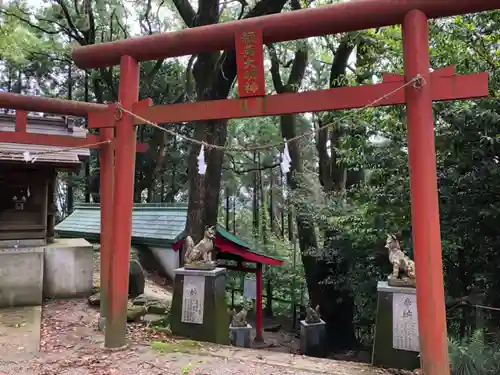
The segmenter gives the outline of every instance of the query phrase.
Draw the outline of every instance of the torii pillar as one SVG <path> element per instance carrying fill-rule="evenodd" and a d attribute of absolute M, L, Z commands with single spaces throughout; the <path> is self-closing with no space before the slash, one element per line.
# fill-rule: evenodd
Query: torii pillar
<path fill-rule="evenodd" d="M 109 305 L 106 319 L 105 340 L 105 346 L 109 348 L 121 347 L 125 343 L 126 327 L 126 317 L 128 297 L 128 276 L 130 256 L 130 243 L 132 228 L 132 221 L 131 214 L 133 206 L 134 191 L 136 136 L 136 128 L 130 115 L 123 112 L 116 112 L 116 147 L 115 168 L 113 188 L 114 194 L 113 201 L 112 252 L 110 262 L 108 292 L 110 297 L 108 301 Z M 129 56 L 122 56 L 120 64 L 119 100 L 124 109 L 132 110 L 132 105 L 137 102 L 139 91 L 139 65 L 137 61 Z"/>
<path fill-rule="evenodd" d="M 449 375 L 449 368 L 446 321 L 443 281 L 443 272 L 438 197 L 433 114 L 429 51 L 429 38 L 427 16 L 419 10 L 411 10 L 403 19 L 403 48 L 405 77 L 407 82 L 419 75 L 423 78 L 414 85 L 408 85 L 405 90 L 408 134 L 408 146 L 411 196 L 411 216 L 417 286 L 416 290 L 420 339 L 421 363 L 423 374 L 430 375 Z"/>

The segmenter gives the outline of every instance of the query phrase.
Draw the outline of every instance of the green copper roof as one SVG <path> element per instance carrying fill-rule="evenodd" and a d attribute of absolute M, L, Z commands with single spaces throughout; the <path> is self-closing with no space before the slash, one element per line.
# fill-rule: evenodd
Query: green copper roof
<path fill-rule="evenodd" d="M 132 215 L 132 245 L 139 245 L 163 247 L 169 247 L 184 237 L 185 226 L 187 218 L 187 204 L 153 204 L 134 204 Z M 98 242 L 100 234 L 100 204 L 78 204 L 69 216 L 55 227 L 55 232 L 59 237 L 72 238 L 84 238 L 90 241 Z M 229 241 L 243 248 L 250 253 L 281 261 L 280 259 L 268 256 L 263 253 L 253 250 L 251 245 L 227 231 L 223 226 L 217 224 L 217 234 Z"/>
<path fill-rule="evenodd" d="M 263 252 L 257 251 L 249 244 L 232 234 L 228 231 L 222 226 L 218 224 L 217 227 L 217 234 L 223 237 L 227 240 L 239 246 L 244 248 L 249 253 L 251 253 L 271 259 L 283 262 L 283 260 L 279 258 L 267 255 Z"/>
<path fill-rule="evenodd" d="M 251 245 L 245 242 L 241 239 L 235 236 L 228 231 L 222 226 L 218 224 L 216 230 L 217 228 L 217 234 L 220 235 L 229 241 L 233 242 L 235 244 L 244 248 L 249 249 L 251 248 Z"/>
<path fill-rule="evenodd" d="M 172 244 L 184 232 L 187 215 L 187 204 L 135 204 L 132 213 L 132 244 L 139 245 L 158 246 L 160 247 Z M 98 241 L 100 233 L 100 206 L 97 204 L 79 204 L 69 216 L 55 227 L 56 234 L 61 237 L 82 237 L 94 241 Z"/>

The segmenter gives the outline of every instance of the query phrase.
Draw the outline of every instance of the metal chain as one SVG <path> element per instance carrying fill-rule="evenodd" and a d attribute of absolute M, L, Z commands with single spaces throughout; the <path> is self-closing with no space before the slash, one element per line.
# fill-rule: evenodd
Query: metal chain
<path fill-rule="evenodd" d="M 123 107 L 118 101 L 116 104 L 118 113 L 126 113 L 144 123 L 169 134 L 185 140 L 191 143 L 200 145 L 210 149 L 215 149 L 230 152 L 246 152 L 267 150 L 280 147 L 285 145 L 285 143 L 291 143 L 313 134 L 318 133 L 333 126 L 340 122 L 344 121 L 353 115 L 350 114 L 324 125 L 317 129 L 311 129 L 290 139 L 287 139 L 282 141 L 261 145 L 246 147 L 235 147 L 212 144 L 189 137 L 159 125 L 144 118 Z M 418 73 L 414 78 L 392 91 L 376 99 L 360 109 L 366 109 L 374 106 L 380 102 L 393 95 L 409 85 L 412 85 L 416 88 L 420 88 L 427 84 L 426 80 Z"/>

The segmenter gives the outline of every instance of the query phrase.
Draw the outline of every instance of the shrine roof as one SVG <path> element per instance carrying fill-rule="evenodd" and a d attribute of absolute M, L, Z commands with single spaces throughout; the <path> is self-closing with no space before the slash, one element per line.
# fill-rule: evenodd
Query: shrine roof
<path fill-rule="evenodd" d="M 80 165 L 81 157 L 90 157 L 90 153 L 89 149 L 75 149 L 60 151 L 62 148 L 42 145 L 34 145 L 10 143 L 6 143 L 0 142 L 0 161 L 15 162 L 20 162 L 25 163 L 24 156 L 25 151 L 30 153 L 31 157 L 36 157 L 34 163 L 51 164 L 74 166 Z"/>
<path fill-rule="evenodd" d="M 187 204 L 153 204 L 134 204 L 132 215 L 132 245 L 140 245 L 170 248 L 177 250 L 182 246 L 185 236 L 185 226 L 187 218 Z M 100 233 L 100 204 L 77 204 L 72 214 L 55 226 L 55 232 L 59 237 L 72 238 L 82 237 L 90 241 L 98 242 Z M 220 251 L 243 261 L 274 265 L 281 265 L 283 261 L 254 250 L 252 245 L 233 235 L 221 226 L 217 225 L 216 245 Z"/>
<path fill-rule="evenodd" d="M 40 134 L 55 135 L 70 136 L 78 138 L 86 138 L 87 130 L 81 127 L 75 126 L 72 119 L 60 117 L 49 117 L 30 115 L 27 118 L 27 126 L 26 131 L 29 133 Z M 0 114 L 0 131 L 15 131 L 15 123 L 16 121 L 15 114 Z"/>
<path fill-rule="evenodd" d="M 187 217 L 187 204 L 134 204 L 132 215 L 132 245 L 141 245 L 163 247 L 171 247 L 178 237 L 184 230 Z M 90 241 L 99 241 L 100 231 L 100 204 L 77 204 L 70 215 L 55 227 L 55 231 L 58 236 L 71 238 L 82 237 Z"/>
<path fill-rule="evenodd" d="M 216 240 L 215 242 L 216 246 L 221 253 L 230 254 L 234 260 L 240 260 L 246 262 L 252 262 L 271 265 L 279 266 L 283 264 L 283 260 L 276 258 L 255 250 L 252 245 L 244 241 L 240 238 L 232 234 L 221 225 L 217 225 L 216 230 Z M 178 241 L 173 246 L 173 250 L 178 250 L 183 246 L 185 235 L 183 232 Z"/>
<path fill-rule="evenodd" d="M 24 153 L 28 151 L 31 158 L 36 158 L 34 162 L 38 163 L 55 165 L 65 167 L 76 167 L 80 165 L 81 158 L 90 156 L 89 148 L 61 150 L 64 148 L 37 144 L 27 144 L 0 142 L 0 162 L 7 162 L 26 163 Z M 49 117 L 29 115 L 27 118 L 26 133 L 48 135 L 67 136 L 77 138 L 86 138 L 87 134 L 87 130 L 83 128 L 73 126 L 72 120 L 61 117 Z M 5 132 L 15 132 L 16 125 L 16 118 L 14 114 L 0 114 L 0 131 Z"/>

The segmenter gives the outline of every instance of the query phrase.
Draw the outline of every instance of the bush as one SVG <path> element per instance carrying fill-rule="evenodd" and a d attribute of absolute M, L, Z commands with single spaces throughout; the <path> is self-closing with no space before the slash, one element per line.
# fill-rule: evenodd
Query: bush
<path fill-rule="evenodd" d="M 452 375 L 496 375 L 500 374 L 500 347 L 495 344 L 490 345 L 485 342 L 483 331 L 476 331 L 471 338 L 459 341 L 454 339 L 449 339 L 449 351 Z"/>

